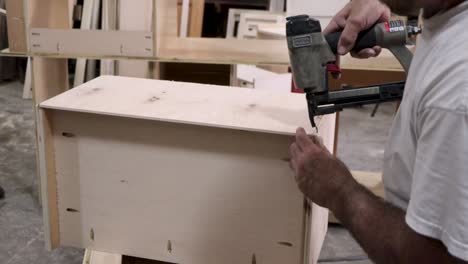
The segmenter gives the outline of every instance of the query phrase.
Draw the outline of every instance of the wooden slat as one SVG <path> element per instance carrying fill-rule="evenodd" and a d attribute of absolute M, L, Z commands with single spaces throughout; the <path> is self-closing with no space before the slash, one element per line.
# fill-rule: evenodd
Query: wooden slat
<path fill-rule="evenodd" d="M 84 0 L 83 9 L 83 14 L 81 20 L 81 27 L 79 27 L 83 30 L 90 30 L 91 28 L 93 9 L 97 0 Z M 77 86 L 85 82 L 86 62 L 88 61 L 85 59 L 77 59 L 76 63 L 74 81 L 73 87 Z"/>
<path fill-rule="evenodd" d="M 9 47 L 10 51 L 20 53 L 27 52 L 26 29 L 26 22 L 24 14 L 24 2 L 17 0 L 8 0 L 5 2 L 8 13 L 6 11 L 7 19 L 8 37 Z"/>
<path fill-rule="evenodd" d="M 102 5 L 102 30 L 117 30 L 117 5 L 116 1 L 112 0 L 103 0 Z M 115 61 L 107 59 L 101 60 L 100 73 L 102 75 L 115 75 Z"/>
<path fill-rule="evenodd" d="M 205 1 L 206 0 L 191 0 L 190 19 L 188 35 L 190 37 L 202 37 L 202 31 L 204 15 Z"/>
<path fill-rule="evenodd" d="M 154 56 L 153 49 L 153 37 L 151 32 L 147 31 L 112 31 L 90 30 L 68 30 L 40 28 L 33 28 L 30 35 L 31 47 L 31 52 L 38 55 L 45 54 L 53 54 L 62 55 L 73 54 L 76 56 L 110 56 L 114 55 L 134 57 L 150 57 Z"/>
<path fill-rule="evenodd" d="M 136 5 L 134 0 L 121 0 L 119 10 L 119 30 L 132 31 L 146 31 L 150 32 L 152 30 L 153 16 L 153 0 L 141 0 Z M 152 62 L 137 60 L 120 60 L 116 62 L 116 68 L 117 70 L 116 75 L 123 76 L 145 78 L 150 78 L 152 74 L 150 65 Z"/>

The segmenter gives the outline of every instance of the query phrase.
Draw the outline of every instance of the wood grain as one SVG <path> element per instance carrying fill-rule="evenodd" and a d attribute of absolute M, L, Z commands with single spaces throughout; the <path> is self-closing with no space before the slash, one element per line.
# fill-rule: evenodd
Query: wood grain
<path fill-rule="evenodd" d="M 238 89 L 222 86 L 216 86 L 192 83 L 186 83 L 111 76 L 103 76 L 47 101 L 41 104 L 42 108 L 92 113 L 152 120 L 217 127 L 291 135 L 295 133 L 297 127 L 301 126 L 312 131 L 309 122 L 305 94 L 284 94 L 271 91 L 261 91 L 249 89 Z"/>
<path fill-rule="evenodd" d="M 55 152 L 57 168 L 60 225 L 60 237 L 63 245 L 87 248 L 176 263 L 238 263 L 250 260 L 255 253 L 257 261 L 268 263 L 299 263 L 302 258 L 304 226 L 303 196 L 298 190 L 291 171 L 284 160 L 291 138 L 287 136 L 196 126 L 61 111 L 54 113 Z"/>
<path fill-rule="evenodd" d="M 257 261 L 267 263 L 316 263 L 326 233 L 327 210 L 316 206 L 304 207 L 304 197 L 299 191 L 287 162 L 289 144 L 296 127 L 308 125 L 304 96 L 297 94 L 282 94 L 228 87 L 105 76 L 64 93 L 41 104 L 53 130 L 53 150 L 55 170 L 48 170 L 47 185 L 56 179 L 56 197 L 56 204 L 48 206 L 58 211 L 60 244 L 101 251 L 178 263 L 236 263 Z M 329 149 L 333 149 L 334 115 L 319 117 L 320 133 Z"/>

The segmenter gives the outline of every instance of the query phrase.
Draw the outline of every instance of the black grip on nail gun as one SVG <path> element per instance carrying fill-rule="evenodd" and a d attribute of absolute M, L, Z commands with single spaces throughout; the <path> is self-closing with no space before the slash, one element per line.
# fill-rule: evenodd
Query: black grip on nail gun
<path fill-rule="evenodd" d="M 372 27 L 368 29 L 359 33 L 353 49 L 352 50 L 356 52 L 367 48 L 371 48 L 377 45 L 377 39 L 374 27 Z M 341 37 L 342 32 L 337 32 L 326 35 L 325 38 L 334 54 L 337 54 L 338 44 Z"/>

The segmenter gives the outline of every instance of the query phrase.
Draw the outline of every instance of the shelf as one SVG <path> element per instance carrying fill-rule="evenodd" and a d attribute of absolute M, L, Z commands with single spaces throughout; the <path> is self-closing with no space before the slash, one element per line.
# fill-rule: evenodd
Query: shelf
<path fill-rule="evenodd" d="M 0 51 L 0 57 L 28 57 L 28 54 L 26 53 L 12 52 L 8 50 L 10 49 L 5 49 Z"/>

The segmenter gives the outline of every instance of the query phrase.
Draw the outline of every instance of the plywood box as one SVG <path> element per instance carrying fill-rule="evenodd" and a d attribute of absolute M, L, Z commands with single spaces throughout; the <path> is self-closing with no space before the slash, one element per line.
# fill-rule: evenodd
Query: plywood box
<path fill-rule="evenodd" d="M 47 240 L 51 248 L 62 246 L 70 246 L 178 263 L 204 264 L 225 263 L 266 263 L 271 264 L 298 263 L 316 263 L 326 233 L 328 210 L 306 202 L 297 187 L 287 161 L 289 144 L 297 126 L 310 128 L 304 95 L 278 93 L 198 84 L 104 76 L 82 85 L 41 104 L 40 166 L 43 173 L 43 198 Z M 335 117 L 330 115 L 318 119 L 320 134 L 329 148 L 333 150 Z"/>

